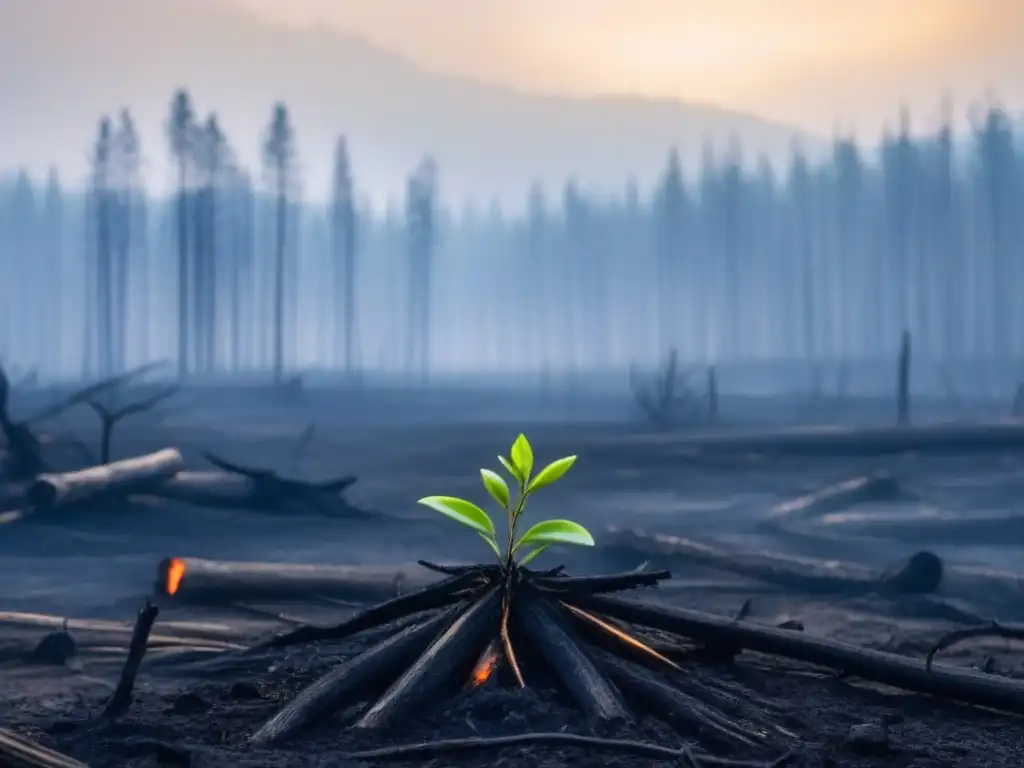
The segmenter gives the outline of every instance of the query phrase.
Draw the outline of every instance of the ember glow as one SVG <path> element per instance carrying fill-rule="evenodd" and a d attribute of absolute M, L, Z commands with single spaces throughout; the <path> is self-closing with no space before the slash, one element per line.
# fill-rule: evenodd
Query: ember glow
<path fill-rule="evenodd" d="M 561 604 L 575 615 L 584 620 L 600 628 L 630 646 L 680 671 L 683 671 L 676 663 L 633 636 L 619 629 L 613 625 L 590 613 L 562 601 Z"/>
<path fill-rule="evenodd" d="M 168 563 L 165 588 L 168 595 L 173 596 L 178 591 L 186 570 L 185 562 L 179 558 L 171 558 Z"/>
<path fill-rule="evenodd" d="M 487 681 L 493 675 L 499 664 L 501 658 L 499 646 L 496 641 L 492 641 L 487 647 L 481 655 L 474 668 L 470 677 L 470 685 L 475 688 L 484 685 Z"/>

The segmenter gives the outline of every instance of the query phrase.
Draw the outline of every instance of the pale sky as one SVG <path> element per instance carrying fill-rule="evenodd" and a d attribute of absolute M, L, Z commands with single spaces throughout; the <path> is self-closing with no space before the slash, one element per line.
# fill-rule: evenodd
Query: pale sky
<path fill-rule="evenodd" d="M 402 53 L 427 68 L 513 85 L 528 90 L 567 94 L 630 93 L 709 101 L 827 133 L 835 126 L 873 130 L 882 121 L 893 120 L 902 99 L 922 121 L 938 116 L 942 94 L 950 93 L 961 111 L 990 92 L 1000 95 L 1014 110 L 1024 108 L 1024 0 L 609 0 L 232 0 L 280 23 L 331 25 Z"/>

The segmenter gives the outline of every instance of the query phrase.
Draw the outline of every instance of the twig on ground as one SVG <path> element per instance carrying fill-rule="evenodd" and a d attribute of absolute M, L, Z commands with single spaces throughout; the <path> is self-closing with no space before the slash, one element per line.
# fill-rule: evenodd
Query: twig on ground
<path fill-rule="evenodd" d="M 966 640 L 984 637 L 996 637 L 1024 642 L 1024 625 L 1001 625 L 996 619 L 989 624 L 977 627 L 971 627 L 952 631 L 940 638 L 929 651 L 926 658 L 926 668 L 930 671 L 936 654 Z"/>
<path fill-rule="evenodd" d="M 683 761 L 692 768 L 781 768 L 796 757 L 796 752 L 788 751 L 774 760 L 764 761 L 729 759 L 695 752 L 688 748 L 676 749 L 655 744 L 623 739 L 611 739 L 573 734 L 553 733 L 533 733 L 510 736 L 483 738 L 475 737 L 415 743 L 345 754 L 346 759 L 361 761 L 405 760 L 418 758 L 431 759 L 446 754 L 535 745 L 597 749 L 663 760 Z"/>

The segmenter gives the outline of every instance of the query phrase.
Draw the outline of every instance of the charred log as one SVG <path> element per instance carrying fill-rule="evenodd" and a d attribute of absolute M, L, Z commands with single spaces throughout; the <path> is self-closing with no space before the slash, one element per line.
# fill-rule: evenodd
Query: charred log
<path fill-rule="evenodd" d="M 387 687 L 422 654 L 455 617 L 455 608 L 441 615 L 402 630 L 356 657 L 339 665 L 299 693 L 295 698 L 257 731 L 250 739 L 251 743 L 262 746 L 285 741 L 326 715 L 370 698 Z"/>
<path fill-rule="evenodd" d="M 728 749 L 745 748 L 755 748 L 763 744 L 764 739 L 754 732 L 746 729 L 692 696 L 677 689 L 660 677 L 645 670 L 625 662 L 606 652 L 598 652 L 597 657 L 599 663 L 616 686 L 628 697 L 641 702 L 644 708 L 659 718 L 664 719 L 702 739 Z"/>
<path fill-rule="evenodd" d="M 255 646 L 254 651 L 324 640 L 339 640 L 417 613 L 444 607 L 456 602 L 464 596 L 464 591 L 481 583 L 475 573 L 464 573 L 412 592 L 375 605 L 338 624 L 331 626 L 304 625 Z"/>
<path fill-rule="evenodd" d="M 235 509 L 253 509 L 271 512 L 305 509 L 332 516 L 359 517 L 378 517 L 379 514 L 357 508 L 346 501 L 342 493 L 358 479 L 352 475 L 321 482 L 310 482 L 280 477 L 271 470 L 255 469 L 239 466 L 208 453 L 203 454 L 217 470 L 182 472 L 157 489 L 158 496 L 201 506 Z"/>
<path fill-rule="evenodd" d="M 61 507 L 103 496 L 122 496 L 133 493 L 151 492 L 165 481 L 184 469 L 184 461 L 177 449 L 164 449 L 151 454 L 122 460 L 68 473 L 40 475 L 26 490 L 26 500 L 34 506 L 44 508 Z"/>
<path fill-rule="evenodd" d="M 239 601 L 278 600 L 308 600 L 321 596 L 371 603 L 395 597 L 400 588 L 419 588 L 438 582 L 438 577 L 420 568 L 400 565 L 388 566 L 353 566 L 221 561 L 171 557 L 160 562 L 155 587 L 157 594 L 177 601 L 213 605 L 223 605 Z"/>
<path fill-rule="evenodd" d="M 501 594 L 493 588 L 489 593 L 474 602 L 458 616 L 455 620 L 374 704 L 353 726 L 359 729 L 381 729 L 388 726 L 436 693 L 460 678 L 464 680 L 474 665 L 481 651 L 496 632 L 501 606 Z"/>
<path fill-rule="evenodd" d="M 596 722 L 621 722 L 630 719 L 619 692 L 595 664 L 585 651 L 567 622 L 554 608 L 545 601 L 536 599 L 519 600 L 516 614 L 529 641 L 546 662 L 548 667 L 589 719 Z"/>
<path fill-rule="evenodd" d="M 34 644 L 42 631 L 66 631 L 72 633 L 79 647 L 112 646 L 122 646 L 128 642 L 134 631 L 134 625 L 126 622 L 98 619 L 70 619 L 54 615 L 11 612 L 0 612 L 0 631 L 5 639 L 10 638 L 19 644 L 22 638 L 29 639 Z M 190 645 L 202 645 L 208 647 L 221 647 L 226 650 L 241 648 L 246 637 L 219 624 L 195 622 L 163 622 L 163 631 L 150 635 L 149 647 L 174 647 Z"/>
<path fill-rule="evenodd" d="M 606 533 L 611 539 L 611 546 L 649 557 L 672 558 L 691 565 L 713 568 L 782 587 L 811 594 L 859 594 L 878 591 L 900 594 L 932 593 L 938 590 L 943 578 L 942 561 L 931 553 L 917 553 L 894 570 L 880 574 L 872 569 L 856 564 L 818 561 L 783 556 L 775 553 L 750 552 L 727 550 L 696 540 L 661 534 L 648 534 L 638 531 L 609 528 Z"/>
<path fill-rule="evenodd" d="M 635 571 L 622 574 L 576 577 L 554 577 L 538 576 L 530 579 L 531 586 L 546 591 L 567 594 L 593 594 L 615 592 L 646 587 L 657 587 L 660 582 L 671 578 L 671 573 L 665 569 L 657 571 Z"/>

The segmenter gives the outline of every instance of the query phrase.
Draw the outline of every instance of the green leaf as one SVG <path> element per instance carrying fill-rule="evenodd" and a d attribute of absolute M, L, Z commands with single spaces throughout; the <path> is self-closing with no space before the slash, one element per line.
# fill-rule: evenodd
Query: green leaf
<path fill-rule="evenodd" d="M 498 458 L 501 463 L 509 474 L 518 481 L 522 482 L 523 480 L 517 468 L 504 457 L 499 454 Z"/>
<path fill-rule="evenodd" d="M 503 478 L 493 471 L 486 469 L 481 469 L 480 472 L 484 486 L 490 494 L 504 509 L 508 509 L 510 502 L 510 493 L 507 485 Z"/>
<path fill-rule="evenodd" d="M 477 531 L 493 538 L 495 534 L 495 528 L 493 522 L 486 512 L 471 502 L 456 497 L 440 496 L 431 496 L 420 499 L 418 503 L 428 507 Z"/>
<path fill-rule="evenodd" d="M 562 477 L 574 463 L 577 457 L 574 455 L 555 460 L 542 469 L 529 485 L 528 492 L 534 491 L 552 484 Z"/>
<path fill-rule="evenodd" d="M 500 549 L 494 537 L 487 535 L 483 533 L 478 533 L 484 540 L 493 550 L 500 560 L 502 559 L 502 554 Z"/>
<path fill-rule="evenodd" d="M 524 566 L 535 558 L 545 550 L 547 549 L 548 545 L 542 545 L 527 553 L 524 557 L 520 559 L 519 564 L 520 566 Z"/>
<path fill-rule="evenodd" d="M 594 546 L 595 543 L 591 535 L 584 527 L 570 520 L 554 519 L 540 522 L 531 527 L 516 543 L 513 548 L 513 553 L 525 544 L 568 544 L 580 546 Z"/>
<path fill-rule="evenodd" d="M 525 483 L 529 477 L 533 467 L 533 450 L 524 434 L 520 434 L 513 443 L 510 455 L 513 466 L 520 471 L 519 479 Z"/>

